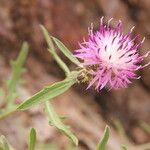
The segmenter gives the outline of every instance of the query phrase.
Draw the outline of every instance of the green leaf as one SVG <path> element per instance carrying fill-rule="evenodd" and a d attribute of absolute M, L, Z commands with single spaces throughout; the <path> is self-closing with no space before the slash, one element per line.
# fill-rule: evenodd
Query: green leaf
<path fill-rule="evenodd" d="M 56 44 L 62 52 L 70 61 L 79 66 L 80 63 L 77 58 L 73 56 L 73 55 L 70 51 L 61 41 L 54 37 L 52 37 L 52 38 Z"/>
<path fill-rule="evenodd" d="M 67 66 L 57 54 L 55 48 L 51 39 L 51 37 L 48 32 L 45 28 L 45 27 L 41 25 L 41 28 L 44 36 L 49 48 L 48 49 L 48 50 L 52 55 L 57 63 L 60 67 L 66 74 L 67 76 L 70 72 L 70 71 L 68 67 Z"/>
<path fill-rule="evenodd" d="M 46 110 L 48 114 L 51 124 L 54 126 L 58 129 L 64 134 L 77 146 L 78 144 L 78 140 L 74 134 L 67 128 L 69 127 L 65 125 L 62 121 L 59 116 L 54 110 L 51 104 L 47 101 L 46 104 Z"/>
<path fill-rule="evenodd" d="M 72 72 L 69 77 L 64 80 L 59 82 L 58 82 L 46 87 L 31 97 L 21 104 L 19 106 L 17 109 L 27 109 L 32 106 L 48 100 L 53 98 L 63 93 L 69 89 L 74 83 L 76 83 L 77 74 L 79 73 L 76 72 Z"/>
<path fill-rule="evenodd" d="M 16 95 L 16 87 L 20 80 L 20 77 L 24 69 L 23 68 L 24 63 L 26 59 L 28 52 L 28 45 L 25 41 L 22 46 L 21 50 L 16 60 L 15 61 L 11 61 L 12 71 L 12 75 L 10 80 L 8 80 L 7 84 L 8 92 L 6 98 L 6 102 L 7 100 L 9 104 L 10 101 L 12 103 L 13 99 L 15 99 Z"/>
<path fill-rule="evenodd" d="M 41 28 L 45 39 L 49 48 L 51 53 L 55 53 L 55 48 L 52 41 L 48 31 L 47 30 L 43 25 L 40 25 Z"/>
<path fill-rule="evenodd" d="M 36 132 L 34 128 L 32 128 L 30 132 L 30 136 L 29 145 L 29 150 L 35 150 L 36 136 Z"/>
<path fill-rule="evenodd" d="M 123 147 L 122 145 L 121 150 L 127 150 L 127 149 L 124 145 Z"/>
<path fill-rule="evenodd" d="M 104 133 L 102 137 L 97 146 L 97 149 L 95 150 L 106 150 L 106 147 L 109 137 L 110 130 L 108 126 L 106 126 L 105 129 Z"/>
<path fill-rule="evenodd" d="M 4 150 L 10 150 L 10 148 L 8 143 L 5 137 L 3 135 L 0 137 L 1 149 Z"/>

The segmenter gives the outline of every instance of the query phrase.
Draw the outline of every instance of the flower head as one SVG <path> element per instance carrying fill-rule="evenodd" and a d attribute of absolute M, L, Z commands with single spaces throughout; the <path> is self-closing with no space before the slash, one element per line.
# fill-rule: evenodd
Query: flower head
<path fill-rule="evenodd" d="M 149 52 L 146 54 L 142 56 L 140 56 L 138 49 L 140 45 L 144 42 L 144 38 L 141 42 L 135 44 L 135 40 L 136 40 L 138 36 L 131 38 L 133 27 L 128 34 L 124 34 L 122 31 L 122 24 L 121 20 L 114 28 L 110 27 L 109 24 L 112 19 L 109 20 L 107 25 L 106 26 L 103 22 L 103 18 L 102 16 L 99 30 L 94 32 L 93 30 L 93 26 L 92 25 L 89 29 L 89 35 L 87 40 L 80 44 L 80 49 L 74 51 L 76 52 L 75 56 L 83 61 L 81 65 L 85 67 L 91 77 L 90 80 L 88 88 L 92 86 L 93 84 L 96 85 L 96 90 L 100 90 L 106 86 L 110 88 L 118 89 L 119 88 L 126 88 L 131 81 L 129 80 L 134 79 L 139 79 L 140 77 L 141 76 L 137 76 L 136 71 L 140 69 L 150 64 L 143 65 L 145 66 L 140 65 L 141 61 L 146 57 L 148 56 Z"/>

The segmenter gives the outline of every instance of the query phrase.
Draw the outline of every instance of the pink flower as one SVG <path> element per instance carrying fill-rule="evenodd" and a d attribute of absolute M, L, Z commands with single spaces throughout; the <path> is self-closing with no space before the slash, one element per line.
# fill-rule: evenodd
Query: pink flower
<path fill-rule="evenodd" d="M 88 72 L 91 77 L 90 81 L 89 82 L 88 88 L 92 86 L 93 84 L 96 85 L 96 90 L 100 90 L 106 86 L 110 89 L 112 88 L 117 89 L 121 88 L 125 88 L 131 83 L 130 79 L 139 79 L 140 77 L 141 76 L 137 76 L 136 71 L 145 67 L 150 64 L 143 65 L 145 66 L 140 65 L 140 64 L 144 58 L 148 56 L 149 52 L 146 54 L 142 56 L 140 56 L 138 49 L 140 45 L 144 42 L 144 38 L 141 42 L 135 44 L 135 40 L 136 40 L 138 36 L 137 36 L 132 39 L 131 37 L 133 28 L 131 30 L 128 34 L 124 34 L 122 31 L 122 23 L 120 20 L 116 27 L 113 28 L 109 26 L 109 24 L 112 19 L 109 20 L 107 25 L 104 25 L 103 20 L 103 16 L 101 19 L 101 24 L 99 30 L 94 32 L 93 27 L 89 28 L 89 35 L 87 41 L 84 40 L 84 42 L 80 44 L 80 49 L 74 51 L 76 52 L 75 56 L 83 61 L 81 64 Z"/>

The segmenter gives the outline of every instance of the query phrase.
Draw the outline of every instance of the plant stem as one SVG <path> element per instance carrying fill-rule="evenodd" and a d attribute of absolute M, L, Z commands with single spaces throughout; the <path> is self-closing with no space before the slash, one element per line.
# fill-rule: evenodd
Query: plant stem
<path fill-rule="evenodd" d="M 13 114 L 18 111 L 17 108 L 17 107 L 14 108 L 4 112 L 1 114 L 0 115 L 0 120 L 4 119 L 9 116 Z"/>
<path fill-rule="evenodd" d="M 68 67 L 63 61 L 57 54 L 53 43 L 51 37 L 48 32 L 45 28 L 45 27 L 41 25 L 41 28 L 44 35 L 44 37 L 48 45 L 48 50 L 52 55 L 55 60 L 61 69 L 65 72 L 66 76 L 69 75 L 70 71 Z"/>

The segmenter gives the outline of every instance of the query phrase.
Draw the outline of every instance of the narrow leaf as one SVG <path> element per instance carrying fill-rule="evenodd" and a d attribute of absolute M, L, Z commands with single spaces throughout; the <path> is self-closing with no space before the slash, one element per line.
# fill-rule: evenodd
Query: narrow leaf
<path fill-rule="evenodd" d="M 127 150 L 127 149 L 124 145 L 123 147 L 122 145 L 121 150 Z"/>
<path fill-rule="evenodd" d="M 52 55 L 57 63 L 60 67 L 66 74 L 67 76 L 70 72 L 70 71 L 68 67 L 67 66 L 57 54 L 55 48 L 51 39 L 51 37 L 48 32 L 45 28 L 45 27 L 41 25 L 41 28 L 46 41 L 48 46 L 48 50 Z"/>
<path fill-rule="evenodd" d="M 8 89 L 8 93 L 7 94 L 6 99 L 8 102 L 13 101 L 13 100 L 16 96 L 16 87 L 20 80 L 20 77 L 24 69 L 23 68 L 24 63 L 26 59 L 28 52 L 28 45 L 25 41 L 22 46 L 21 50 L 16 60 L 11 62 L 12 70 L 12 74 L 11 78 L 8 82 L 7 85 Z"/>
<path fill-rule="evenodd" d="M 98 145 L 97 144 L 97 149 L 95 150 L 106 150 L 106 147 L 109 137 L 110 130 L 108 126 L 106 126 L 105 129 L 104 133 Z"/>
<path fill-rule="evenodd" d="M 52 41 L 48 31 L 47 30 L 43 25 L 39 26 L 41 27 L 43 34 L 49 48 L 51 53 L 55 53 L 55 49 Z"/>
<path fill-rule="evenodd" d="M 30 132 L 30 136 L 29 145 L 29 150 L 35 150 L 36 136 L 36 132 L 34 128 L 32 128 Z"/>
<path fill-rule="evenodd" d="M 53 98 L 63 93 L 69 89 L 76 81 L 72 79 L 65 79 L 65 80 L 52 84 L 54 85 L 48 86 L 46 87 L 34 95 L 30 98 L 26 100 L 26 101 L 19 105 L 18 109 L 27 109 L 32 106 L 48 100 Z"/>
<path fill-rule="evenodd" d="M 61 41 L 54 37 L 52 37 L 52 38 L 56 44 L 65 56 L 72 62 L 77 65 L 81 64 L 80 63 L 77 58 L 73 56 L 73 55 L 70 51 Z"/>
<path fill-rule="evenodd" d="M 2 135 L 0 138 L 0 142 L 2 147 L 0 147 L 4 149 L 2 150 L 10 150 L 9 145 L 5 137 Z"/>
<path fill-rule="evenodd" d="M 47 101 L 46 104 L 46 110 L 48 114 L 51 124 L 54 126 L 58 129 L 64 134 L 77 146 L 78 144 L 78 140 L 74 134 L 68 129 L 68 126 L 63 123 L 59 116 L 58 114 L 57 116 L 57 114 L 54 110 L 51 104 Z"/>

